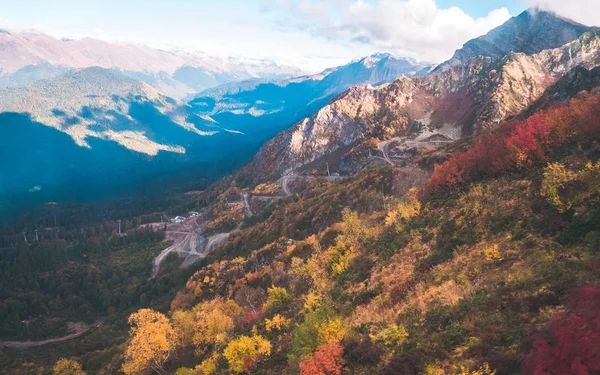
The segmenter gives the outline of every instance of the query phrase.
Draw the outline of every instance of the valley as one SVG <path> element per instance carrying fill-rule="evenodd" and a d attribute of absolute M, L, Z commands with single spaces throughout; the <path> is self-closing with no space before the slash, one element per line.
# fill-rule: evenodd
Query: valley
<path fill-rule="evenodd" d="M 388 53 L 374 53 L 313 74 L 266 58 L 217 57 L 203 52 L 186 52 L 84 38 L 73 41 L 30 31 L 0 31 L 0 374 L 105 375 L 173 375 L 280 374 L 303 375 L 534 375 L 597 374 L 600 367 L 600 30 L 534 7 L 485 29 L 485 34 L 468 39 L 449 59 L 433 64 Z M 385 3 L 361 3 L 361 14 Z M 353 43 L 375 43 L 362 33 Z M 288 4 L 293 14 L 313 11 Z M 352 33 L 355 28 L 344 25 L 337 33 Z M 303 34 L 320 30 L 300 24 Z M 265 4 L 260 17 L 273 16 Z M 336 23 L 348 15 L 336 13 Z"/>

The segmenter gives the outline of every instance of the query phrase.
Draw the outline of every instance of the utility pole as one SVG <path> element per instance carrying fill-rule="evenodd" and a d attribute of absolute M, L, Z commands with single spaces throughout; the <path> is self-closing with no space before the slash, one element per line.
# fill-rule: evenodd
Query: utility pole
<path fill-rule="evenodd" d="M 30 333 L 29 326 L 31 317 L 29 317 L 29 319 L 21 321 L 21 323 L 25 325 L 26 330 L 27 340 L 30 340 Z"/>
<path fill-rule="evenodd" d="M 121 222 L 123 221 L 119 220 L 118 221 L 118 232 L 120 236 L 121 234 Z"/>
<path fill-rule="evenodd" d="M 57 225 L 57 217 L 55 213 L 54 215 L 54 228 L 55 240 L 59 239 L 58 238 L 58 233 L 59 231 Z"/>

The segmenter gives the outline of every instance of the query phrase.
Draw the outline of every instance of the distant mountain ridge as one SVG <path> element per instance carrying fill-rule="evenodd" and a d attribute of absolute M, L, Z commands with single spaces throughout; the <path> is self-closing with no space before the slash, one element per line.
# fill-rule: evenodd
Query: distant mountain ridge
<path fill-rule="evenodd" d="M 523 113 L 531 105 L 547 97 L 551 101 L 572 96 L 571 91 L 594 86 L 600 61 L 600 29 L 579 25 L 546 12 L 527 11 L 484 36 L 469 42 L 449 61 L 432 70 L 432 66 L 387 54 L 374 54 L 314 75 L 302 75 L 282 79 L 278 76 L 260 77 L 220 85 L 203 91 L 186 104 L 162 94 L 182 83 L 175 78 L 181 67 L 171 73 L 134 72 L 116 68 L 89 68 L 68 70 L 57 75 L 52 64 L 40 64 L 38 70 L 27 66 L 16 71 L 0 91 L 0 112 L 5 114 L 4 132 L 18 136 L 24 153 L 52 159 L 52 148 L 36 149 L 16 127 L 31 128 L 39 134 L 49 131 L 38 129 L 42 124 L 56 132 L 50 137 L 71 142 L 67 155 L 53 168 L 80 181 L 95 177 L 86 170 L 85 163 L 68 168 L 62 165 L 69 156 L 92 151 L 80 160 L 91 160 L 92 168 L 103 161 L 95 152 L 104 153 L 111 161 L 118 160 L 120 164 L 111 172 L 126 173 L 128 182 L 153 173 L 181 170 L 207 162 L 218 168 L 221 159 L 240 163 L 268 140 L 244 172 L 258 179 L 269 179 L 311 165 L 331 155 L 341 160 L 367 149 L 358 147 L 366 142 L 426 133 L 451 142 L 467 135 L 492 129 L 501 122 Z M 8 164 L 7 180 L 0 182 L 0 195 L 6 185 L 16 192 L 47 184 L 52 176 L 37 184 L 34 172 L 22 176 Z M 188 81 L 204 86 L 202 71 L 216 79 L 217 64 L 212 66 L 184 65 Z M 39 79 L 33 84 L 24 84 L 30 75 Z M 25 183 L 13 186 L 21 178 Z M 252 69 L 261 70 L 262 63 Z M 63 183 L 69 179 L 55 178 Z M 266 70 L 278 70 L 275 65 Z M 220 167 L 220 173 L 230 172 Z"/>
<path fill-rule="evenodd" d="M 33 85 L 10 88 L 0 88 L 0 113 L 22 113 L 30 116 L 32 120 L 54 128 L 70 135 L 78 146 L 89 147 L 86 139 L 92 137 L 110 139 L 131 150 L 150 155 L 155 155 L 160 151 L 185 153 L 185 149 L 178 145 L 164 145 L 151 140 L 144 134 L 153 124 L 136 121 L 130 114 L 135 105 L 150 105 L 166 118 L 190 132 L 200 135 L 211 135 L 217 132 L 213 123 L 194 115 L 187 106 L 159 94 L 157 90 L 142 82 L 135 80 L 115 71 L 96 67 L 80 70 L 55 78 L 40 81 Z"/>
<path fill-rule="evenodd" d="M 379 85 L 393 80 L 402 75 L 413 76 L 427 74 L 432 66 L 409 59 L 397 57 L 387 53 L 378 53 L 355 60 L 346 65 L 328 69 L 318 74 L 307 76 L 301 76 L 278 80 L 256 80 L 232 83 L 206 90 L 198 95 L 189 103 L 198 110 L 212 115 L 220 113 L 248 114 L 256 116 L 278 112 L 284 110 L 301 110 L 306 106 L 317 101 L 322 102 L 355 85 Z"/>
<path fill-rule="evenodd" d="M 170 176 L 182 170 L 194 171 L 192 181 L 163 177 L 146 184 L 155 188 L 172 187 L 183 182 L 192 184 L 203 179 L 219 176 L 254 153 L 254 139 L 222 127 L 209 117 L 196 115 L 188 105 L 162 95 L 154 88 L 114 70 L 93 67 L 80 70 L 25 86 L 0 88 L 0 171 L 0 210 L 18 208 L 22 202 L 28 203 L 61 200 L 84 200 L 112 194 L 125 186 L 136 186 L 142 179 L 157 175 Z"/>
<path fill-rule="evenodd" d="M 64 39 L 60 40 L 48 35 L 33 31 L 16 32 L 2 31 L 0 37 L 0 83 L 8 81 L 25 83 L 35 80 L 36 76 L 42 74 L 47 78 L 61 74 L 67 69 L 81 69 L 95 66 L 110 69 L 117 69 L 136 78 L 141 79 L 168 95 L 178 98 L 227 82 L 255 78 L 286 77 L 300 74 L 300 69 L 282 65 L 266 60 L 252 60 L 236 58 L 223 58 L 202 53 L 172 52 L 152 48 L 142 45 L 111 43 L 90 38 L 75 40 Z"/>
<path fill-rule="evenodd" d="M 246 115 L 238 117 L 231 113 L 219 113 L 215 116 L 199 111 L 195 107 L 164 95 L 156 88 L 163 84 L 173 88 L 174 77 L 164 72 L 153 74 L 112 68 L 92 67 L 58 72 L 56 65 L 40 64 L 36 70 L 27 65 L 10 78 L 0 90 L 0 115 L 3 120 L 1 135 L 8 144 L 0 143 L 5 152 L 22 154 L 17 164 L 6 155 L 0 186 L 0 206 L 7 206 L 8 202 L 56 200 L 62 195 L 75 199 L 100 196 L 100 191 L 92 189 L 79 193 L 81 186 L 95 184 L 108 194 L 124 184 L 134 184 L 152 175 L 194 172 L 188 183 L 228 173 L 231 168 L 249 159 L 263 142 L 319 107 L 330 98 L 351 85 L 392 80 L 402 73 L 413 74 L 424 67 L 381 54 L 352 62 L 344 67 L 329 70 L 321 75 L 303 76 L 285 80 L 270 78 L 254 80 L 262 90 L 265 85 L 270 90 L 282 90 L 279 94 L 275 91 L 276 100 L 286 100 L 278 105 L 290 110 L 274 111 L 274 117 Z M 171 187 L 181 180 L 171 179 L 157 184 Z M 27 81 L 27 75 L 35 75 L 35 81 Z M 237 86 L 232 82 L 226 92 Z M 257 98 L 251 105 L 260 105 Z M 49 140 L 41 147 L 40 143 L 44 139 Z M 255 84 L 244 82 L 241 87 Z M 269 100 L 264 100 L 263 105 L 270 105 Z M 249 94 L 238 89 L 243 96 Z M 257 122 L 248 121 L 249 116 Z"/>

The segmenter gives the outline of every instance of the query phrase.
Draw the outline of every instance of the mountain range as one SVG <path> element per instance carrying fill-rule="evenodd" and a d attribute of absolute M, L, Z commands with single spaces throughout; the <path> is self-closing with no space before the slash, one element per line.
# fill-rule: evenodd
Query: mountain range
<path fill-rule="evenodd" d="M 244 150 L 251 141 L 239 133 L 221 127 L 208 117 L 195 114 L 186 104 L 164 96 L 146 83 L 132 79 L 116 71 L 95 67 L 71 72 L 59 77 L 40 81 L 33 85 L 0 89 L 0 123 L 2 127 L 0 141 L 0 166 L 3 172 L 0 178 L 0 205 L 3 210 L 49 201 L 84 201 L 110 195 L 123 186 L 134 186 L 146 177 L 162 175 L 152 183 L 146 182 L 146 186 L 165 187 L 185 183 L 181 179 L 172 181 L 169 175 L 185 166 L 191 170 L 196 170 L 197 182 L 205 178 L 220 175 L 221 168 L 228 168 L 252 154 L 252 147 L 246 151 L 233 151 L 230 145 L 234 144 Z"/>
<path fill-rule="evenodd" d="M 0 112 L 4 117 L 4 141 L 17 137 L 20 148 L 5 147 L 23 155 L 17 164 L 7 156 L 2 158 L 5 170 L 0 183 L 0 205 L 7 207 L 8 202 L 54 200 L 53 196 L 80 199 L 75 187 L 90 181 L 112 181 L 114 185 L 85 194 L 89 200 L 101 192 L 108 195 L 119 185 L 134 185 L 144 178 L 194 169 L 198 180 L 218 177 L 245 163 L 268 140 L 243 173 L 260 180 L 269 179 L 326 161 L 343 173 L 353 173 L 360 169 L 361 159 L 368 151 L 365 141 L 373 138 L 379 142 L 411 135 L 451 142 L 472 134 L 490 130 L 504 120 L 518 115 L 537 101 L 551 100 L 543 95 L 572 71 L 581 71 L 580 76 L 600 63 L 600 31 L 539 10 L 528 10 L 483 36 L 468 42 L 449 60 L 436 67 L 388 54 L 375 54 L 317 74 L 283 78 L 294 71 L 269 62 L 238 64 L 232 61 L 198 59 L 200 55 L 159 51 L 142 46 L 118 45 L 93 40 L 63 41 L 38 33 L 2 33 L 0 45 L 7 57 L 2 63 L 4 88 L 0 88 Z M 213 78 L 226 71 L 231 82 L 196 93 L 187 103 L 163 94 L 177 85 L 197 88 L 218 84 L 219 80 L 205 81 L 196 73 L 210 71 Z M 185 179 L 153 179 L 160 187 L 194 183 L 185 172 Z M 37 132 L 50 134 L 56 143 L 43 148 L 26 138 L 41 139 Z M 70 163 L 56 160 L 56 149 L 66 152 L 64 158 L 88 162 Z"/>
<path fill-rule="evenodd" d="M 198 110 L 212 115 L 225 113 L 242 114 L 249 114 L 256 117 L 283 111 L 292 112 L 314 103 L 324 103 L 339 93 L 353 86 L 366 84 L 377 85 L 394 80 L 401 75 L 411 76 L 424 75 L 433 67 L 410 59 L 396 57 L 390 54 L 380 53 L 355 60 L 346 65 L 328 69 L 318 74 L 306 76 L 301 76 L 280 80 L 255 80 L 221 86 L 201 92 L 189 103 Z"/>
<path fill-rule="evenodd" d="M 257 137 L 262 140 L 268 140 L 279 131 L 288 128 L 301 119 L 312 114 L 330 101 L 335 96 L 352 87 L 359 85 L 378 85 L 392 81 L 401 75 L 416 76 L 425 74 L 433 67 L 410 59 L 396 57 L 390 54 L 381 53 L 354 60 L 346 65 L 328 69 L 318 74 L 291 78 L 282 80 L 254 80 L 228 84 L 204 91 L 188 102 L 196 112 L 206 115 L 232 128 Z"/>
<path fill-rule="evenodd" d="M 111 43 L 86 37 L 80 40 L 60 39 L 35 31 L 12 32 L 0 29 L 0 53 L 2 57 L 0 64 L 0 83 L 16 85 L 35 81 L 41 78 L 52 78 L 71 70 L 93 67 L 99 67 L 118 70 L 125 74 L 148 83 L 164 94 L 178 99 L 214 86 L 229 82 L 258 78 L 290 77 L 302 73 L 298 68 L 278 64 L 272 61 L 256 59 L 226 58 L 199 52 L 168 51 L 150 48 L 144 45 Z"/>
<path fill-rule="evenodd" d="M 291 172 L 338 150 L 345 150 L 340 158 L 349 162 L 355 156 L 350 150 L 354 148 L 363 154 L 367 151 L 359 147 L 364 140 L 372 137 L 383 140 L 425 131 L 429 136 L 437 134 L 449 140 L 457 140 L 464 136 L 492 129 L 501 122 L 524 111 L 572 69 L 590 69 L 600 65 L 600 29 L 584 26 L 542 10 L 527 10 L 486 35 L 466 43 L 450 60 L 439 65 L 430 74 L 420 77 L 401 77 L 391 83 L 376 87 L 353 87 L 337 97 L 312 116 L 304 119 L 266 144 L 248 168 L 256 177 L 266 178 Z"/>
<path fill-rule="evenodd" d="M 188 103 L 164 95 L 160 85 L 179 76 L 178 69 L 170 77 L 163 69 L 173 70 L 181 61 L 181 56 L 141 47 L 115 46 L 98 41 L 64 42 L 43 35 L 33 34 L 39 44 L 29 45 L 29 60 L 20 65 L 32 63 L 40 56 L 50 60 L 49 53 L 76 54 L 57 60 L 59 65 L 44 64 L 18 66 L 6 59 L 4 68 L 15 73 L 4 75 L 4 85 L 0 89 L 0 113 L 3 117 L 2 158 L 0 164 L 5 172 L 0 177 L 0 206 L 4 210 L 19 208 L 23 203 L 33 204 L 54 200 L 81 201 L 111 195 L 125 186 L 137 186 L 141 180 L 150 181 L 143 184 L 144 188 L 164 189 L 184 186 L 199 187 L 207 179 L 219 177 L 240 166 L 254 154 L 263 142 L 319 108 L 333 96 L 354 85 L 391 81 L 401 74 L 415 74 L 424 67 L 418 63 L 381 54 L 358 60 L 344 66 L 328 70 L 319 75 L 278 80 L 273 78 L 260 84 L 249 81 L 234 82 L 211 90 L 216 108 L 223 108 L 228 101 L 250 98 L 249 111 L 206 111 L 199 108 L 199 98 Z M 104 46 L 103 51 L 85 55 L 71 51 L 47 52 L 40 41 L 51 43 L 78 43 L 77 52 L 90 43 Z M 112 56 L 127 51 L 140 54 L 141 63 L 132 58 L 112 60 Z M 251 70 L 265 75 L 282 67 L 265 64 Z M 72 68 L 62 64 L 84 66 L 103 60 L 103 66 Z M 270 105 L 277 105 L 281 110 L 259 112 Z M 19 34 L 17 39 L 27 39 L 29 34 Z M 152 73 L 154 78 L 162 75 L 163 79 L 148 80 Z M 247 78 L 239 72 L 235 79 Z M 11 154 L 21 155 L 16 161 Z M 192 77 L 194 70 L 186 70 Z M 213 72 L 219 67 L 214 63 Z"/>

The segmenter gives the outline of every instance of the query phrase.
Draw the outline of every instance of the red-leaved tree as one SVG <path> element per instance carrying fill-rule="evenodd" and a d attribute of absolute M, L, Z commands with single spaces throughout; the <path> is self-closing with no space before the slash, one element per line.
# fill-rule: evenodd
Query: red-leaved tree
<path fill-rule="evenodd" d="M 565 374 L 582 375 L 600 374 L 600 288 L 588 286 L 576 289 L 571 293 L 568 299 L 566 312 L 554 319 L 545 335 L 535 334 L 532 350 L 525 357 L 524 374 L 539 375 L 561 375 Z"/>
<path fill-rule="evenodd" d="M 456 193 L 467 183 L 513 169 L 533 167 L 547 162 L 553 149 L 569 141 L 585 139 L 590 140 L 600 136 L 600 95 L 586 94 L 572 100 L 567 104 L 560 104 L 538 112 L 525 120 L 508 122 L 502 125 L 496 133 L 481 136 L 465 151 L 455 153 L 443 163 L 435 166 L 434 172 L 422 190 L 423 196 L 442 191 Z"/>
<path fill-rule="evenodd" d="M 338 341 L 331 341 L 328 343 L 320 345 L 314 353 L 303 357 L 299 365 L 300 367 L 300 375 L 341 375 L 341 371 L 344 364 L 342 356 L 343 354 L 343 348 Z"/>

